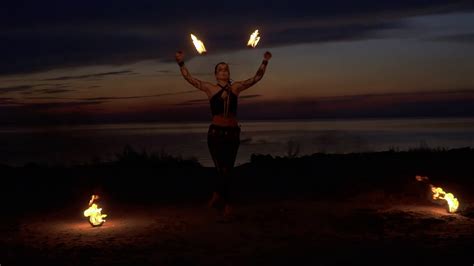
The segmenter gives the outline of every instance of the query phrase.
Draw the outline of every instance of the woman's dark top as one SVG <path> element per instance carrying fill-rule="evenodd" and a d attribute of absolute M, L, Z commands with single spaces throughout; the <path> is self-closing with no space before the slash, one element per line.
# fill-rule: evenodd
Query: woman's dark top
<path fill-rule="evenodd" d="M 218 84 L 221 88 L 219 92 L 212 96 L 210 100 L 211 112 L 213 116 L 215 115 L 219 115 L 223 114 L 226 118 L 230 115 L 231 115 L 235 116 L 237 111 L 237 102 L 238 96 L 233 93 L 229 85 L 225 86 L 220 86 L 222 85 Z M 227 97 L 223 98 L 222 99 L 222 94 L 225 90 L 227 93 Z"/>

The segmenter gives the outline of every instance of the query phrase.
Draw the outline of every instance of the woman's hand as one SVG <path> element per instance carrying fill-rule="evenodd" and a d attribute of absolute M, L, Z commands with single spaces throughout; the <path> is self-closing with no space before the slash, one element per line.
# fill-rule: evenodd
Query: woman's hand
<path fill-rule="evenodd" d="M 269 60 L 271 59 L 272 55 L 269 51 L 266 51 L 264 55 L 264 60 L 268 61 Z"/>
<path fill-rule="evenodd" d="M 182 51 L 177 51 L 175 55 L 175 60 L 176 58 L 177 63 L 183 62 L 184 60 L 184 52 Z"/>

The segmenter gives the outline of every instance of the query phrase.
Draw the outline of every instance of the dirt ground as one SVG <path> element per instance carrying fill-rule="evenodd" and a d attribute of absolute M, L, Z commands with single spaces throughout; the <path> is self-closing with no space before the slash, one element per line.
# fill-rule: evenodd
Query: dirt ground
<path fill-rule="evenodd" d="M 146 206 L 109 203 L 104 211 L 110 216 L 102 227 L 91 227 L 80 211 L 75 209 L 44 213 L 31 213 L 22 217 L 18 224 L 2 232 L 0 264 L 5 265 L 111 265 L 373 265 L 406 265 L 448 262 L 452 265 L 473 265 L 474 257 L 471 251 L 474 243 L 474 219 L 461 214 L 448 214 L 443 206 L 430 203 L 422 204 L 402 204 L 362 201 L 354 199 L 341 202 L 302 200 L 287 200 L 236 205 L 234 220 L 229 223 L 221 223 L 213 210 L 208 208 L 205 203 L 185 204 L 157 204 Z"/>

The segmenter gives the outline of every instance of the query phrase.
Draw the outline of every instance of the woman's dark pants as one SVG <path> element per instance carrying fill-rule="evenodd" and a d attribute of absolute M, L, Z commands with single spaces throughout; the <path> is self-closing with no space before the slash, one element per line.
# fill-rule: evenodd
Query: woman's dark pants
<path fill-rule="evenodd" d="M 230 176 L 235 163 L 237 153 L 240 143 L 240 127 L 224 127 L 211 124 L 208 131 L 208 147 L 215 165 L 217 172 L 213 181 L 214 187 L 214 191 L 218 193 L 224 203 L 229 203 L 229 186 Z"/>

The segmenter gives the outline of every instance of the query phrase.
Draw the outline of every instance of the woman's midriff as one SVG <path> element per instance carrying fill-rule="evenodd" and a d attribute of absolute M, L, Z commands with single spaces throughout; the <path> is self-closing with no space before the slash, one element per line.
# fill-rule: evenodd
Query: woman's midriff
<path fill-rule="evenodd" d="M 225 127 L 236 127 L 238 126 L 238 122 L 235 116 L 225 117 L 222 115 L 214 115 L 212 119 L 212 124 Z"/>

